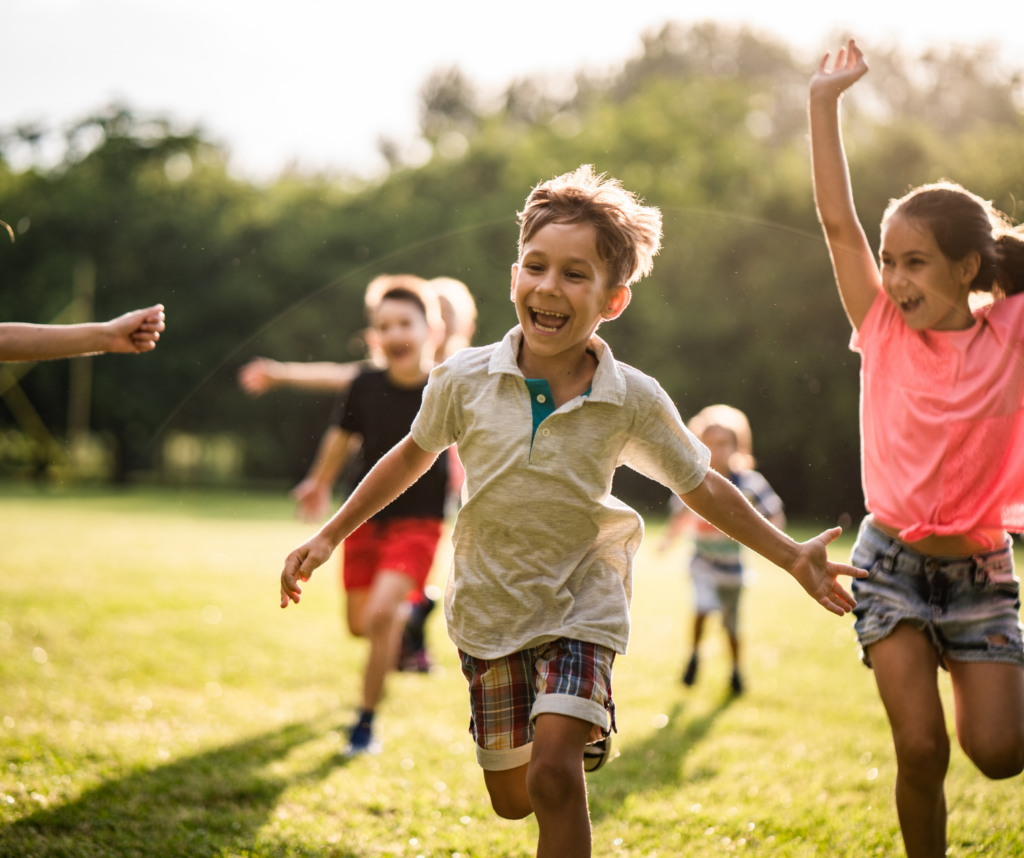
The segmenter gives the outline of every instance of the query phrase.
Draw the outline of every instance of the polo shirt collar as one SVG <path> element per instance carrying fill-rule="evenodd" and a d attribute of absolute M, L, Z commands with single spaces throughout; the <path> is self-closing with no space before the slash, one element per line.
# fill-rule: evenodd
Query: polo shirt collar
<path fill-rule="evenodd" d="M 610 347 L 599 337 L 595 334 L 592 338 L 589 345 L 597 355 L 598 365 L 593 378 L 591 392 L 588 398 L 592 402 L 604 402 L 621 406 L 625 402 L 627 386 L 624 376 L 612 354 Z M 517 325 L 507 333 L 492 354 L 488 367 L 488 374 L 503 373 L 524 377 L 517 363 L 518 354 L 521 346 L 523 334 L 521 326 Z"/>

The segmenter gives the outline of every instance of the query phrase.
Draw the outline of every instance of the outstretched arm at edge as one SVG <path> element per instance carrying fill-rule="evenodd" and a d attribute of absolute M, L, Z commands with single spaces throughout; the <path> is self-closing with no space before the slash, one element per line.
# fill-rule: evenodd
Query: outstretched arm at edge
<path fill-rule="evenodd" d="M 147 308 L 131 311 L 106 322 L 65 325 L 47 325 L 20 323 L 0 323 L 0 361 L 38 361 L 110 352 L 123 353 L 139 353 L 154 349 L 165 326 L 164 308 L 161 304 Z"/>
<path fill-rule="evenodd" d="M 433 464 L 439 454 L 423 450 L 408 434 L 374 466 L 335 515 L 315 535 L 289 554 L 281 572 L 281 608 L 288 607 L 289 600 L 298 603 L 302 592 L 299 581 L 308 581 L 315 569 L 327 561 L 339 544 L 360 525 L 385 507 L 417 481 Z"/>
<path fill-rule="evenodd" d="M 841 534 L 841 528 L 833 528 L 804 543 L 797 543 L 765 520 L 730 482 L 710 469 L 699 487 L 681 497 L 687 506 L 717 528 L 791 574 L 811 597 L 832 613 L 842 616 L 856 606 L 856 601 L 836 580 L 838 576 L 865 577 L 866 571 L 828 560 L 826 545 Z"/>
<path fill-rule="evenodd" d="M 843 146 L 839 118 L 839 103 L 842 94 L 869 70 L 862 54 L 852 39 L 847 46 L 839 50 L 833 69 L 828 71 L 829 54 L 825 55 L 810 83 L 809 115 L 812 167 L 815 201 L 828 245 L 842 302 L 852 325 L 859 329 L 881 286 L 880 276 L 869 244 L 856 213 L 847 163 Z"/>

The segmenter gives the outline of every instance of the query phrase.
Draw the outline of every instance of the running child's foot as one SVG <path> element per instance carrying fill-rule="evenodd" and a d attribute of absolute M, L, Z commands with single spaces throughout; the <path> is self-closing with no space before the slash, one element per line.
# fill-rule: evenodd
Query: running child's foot
<path fill-rule="evenodd" d="M 584 772 L 590 772 L 595 771 L 601 768 L 609 761 L 618 755 L 613 751 L 611 734 L 607 737 L 595 743 L 586 745 L 584 749 L 583 762 Z"/>
<path fill-rule="evenodd" d="M 686 667 L 682 677 L 682 683 L 686 686 L 691 686 L 695 683 L 699 665 L 697 653 L 694 652 Z"/>
<path fill-rule="evenodd" d="M 357 723 L 350 729 L 350 741 L 344 752 L 345 756 L 351 757 L 363 753 L 376 754 L 381 752 L 381 744 L 372 734 L 372 725 L 374 713 L 363 710 Z"/>
<path fill-rule="evenodd" d="M 410 652 L 406 652 L 403 648 L 398 670 L 405 672 L 429 673 L 432 662 L 425 648 Z"/>
<path fill-rule="evenodd" d="M 428 673 L 432 662 L 426 652 L 424 628 L 426 620 L 435 605 L 434 601 L 422 593 L 420 599 L 414 604 L 402 636 L 401 650 L 399 658 L 398 671 Z"/>
<path fill-rule="evenodd" d="M 732 693 L 737 696 L 743 694 L 744 687 L 741 675 L 738 668 L 734 666 L 730 681 L 730 688 Z"/>

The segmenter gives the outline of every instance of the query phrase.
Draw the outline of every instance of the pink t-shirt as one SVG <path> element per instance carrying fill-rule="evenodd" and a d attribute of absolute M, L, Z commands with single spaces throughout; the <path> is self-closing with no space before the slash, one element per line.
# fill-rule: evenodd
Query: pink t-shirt
<path fill-rule="evenodd" d="M 1024 530 L 1024 293 L 1000 300 L 975 312 L 975 324 L 967 330 L 914 332 L 906 326 L 893 302 L 881 290 L 851 342 L 851 349 L 862 354 L 861 389 L 862 479 L 867 508 L 886 524 L 900 529 L 900 538 L 911 542 L 933 535 L 967 535 L 982 529 Z"/>

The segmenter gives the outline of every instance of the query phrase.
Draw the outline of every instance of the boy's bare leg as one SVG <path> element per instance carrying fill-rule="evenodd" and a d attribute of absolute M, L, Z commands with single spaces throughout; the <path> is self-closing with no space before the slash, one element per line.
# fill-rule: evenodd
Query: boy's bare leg
<path fill-rule="evenodd" d="M 740 657 L 740 642 L 737 633 L 729 633 L 728 635 L 732 659 L 734 668 L 738 669 Z"/>
<path fill-rule="evenodd" d="M 403 573 L 389 570 L 380 572 L 376 575 L 363 611 L 366 633 L 370 642 L 370 651 L 364 675 L 363 708 L 368 711 L 374 710 L 382 695 L 386 674 L 393 667 L 392 656 L 393 628 L 399 608 L 408 592 L 415 586 L 415 582 Z"/>
<path fill-rule="evenodd" d="M 583 766 L 583 749 L 591 739 L 594 726 L 591 722 L 555 713 L 546 713 L 537 716 L 531 759 L 526 771 L 526 789 L 539 826 L 538 858 L 589 858 L 591 854 L 591 831 Z"/>
<path fill-rule="evenodd" d="M 484 778 L 493 808 L 499 817 L 509 819 L 521 819 L 531 814 L 533 810 L 527 788 L 527 772 L 530 764 L 525 764 L 515 768 L 499 771 L 484 770 Z"/>
<path fill-rule="evenodd" d="M 366 620 L 365 609 L 370 597 L 371 587 L 362 587 L 346 591 L 346 619 L 349 631 L 354 637 L 366 637 Z"/>
<path fill-rule="evenodd" d="M 947 659 L 953 686 L 957 735 L 961 746 L 967 755 L 987 777 L 995 779 L 1014 777 L 1024 771 L 1024 669 L 1011 664 L 959 662 Z"/>
<path fill-rule="evenodd" d="M 896 795 L 897 809 L 908 858 L 937 858 L 946 854 L 946 807 L 943 786 L 949 760 L 950 746 L 937 685 L 938 656 L 930 640 L 920 630 L 901 622 L 890 636 L 870 646 L 869 653 L 880 694 L 891 724 L 897 759 Z"/>
<path fill-rule="evenodd" d="M 706 614 L 698 612 L 699 613 L 695 613 L 693 627 L 693 649 L 695 653 L 701 640 L 705 623 Z"/>

